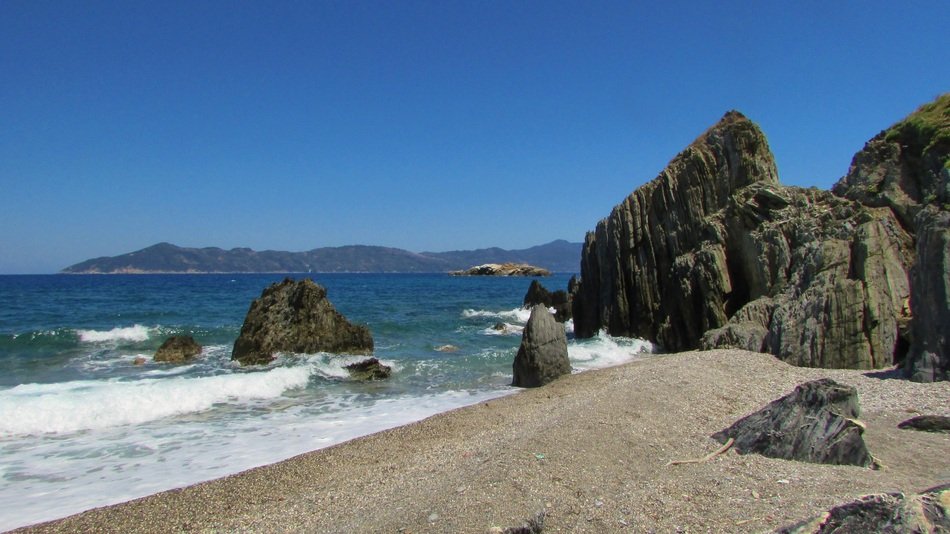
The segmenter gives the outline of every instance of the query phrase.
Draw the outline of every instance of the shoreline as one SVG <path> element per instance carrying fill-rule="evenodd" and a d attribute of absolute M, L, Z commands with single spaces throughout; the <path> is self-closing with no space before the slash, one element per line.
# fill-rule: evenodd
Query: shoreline
<path fill-rule="evenodd" d="M 570 375 L 545 386 L 439 414 L 418 422 L 355 439 L 241 473 L 20 529 L 13 532 L 305 531 L 426 532 L 487 532 L 490 528 L 520 525 L 544 510 L 546 532 L 674 531 L 678 528 L 701 531 L 738 532 L 770 530 L 800 521 L 864 494 L 888 491 L 917 492 L 950 480 L 950 436 L 897 429 L 896 424 L 919 413 L 950 415 L 950 382 L 923 384 L 893 379 L 891 372 L 797 368 L 768 355 L 732 350 L 655 355 L 623 365 Z M 826 376 L 858 388 L 869 450 L 887 467 L 879 471 L 856 467 L 807 464 L 728 452 L 704 464 L 666 466 L 667 461 L 702 457 L 720 446 L 708 436 L 792 390 L 798 383 Z"/>

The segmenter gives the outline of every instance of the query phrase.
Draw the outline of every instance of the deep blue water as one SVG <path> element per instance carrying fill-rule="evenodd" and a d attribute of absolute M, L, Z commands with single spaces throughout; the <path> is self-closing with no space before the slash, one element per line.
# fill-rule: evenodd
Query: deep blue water
<path fill-rule="evenodd" d="M 329 354 L 286 354 L 268 366 L 240 367 L 230 360 L 230 352 L 250 303 L 268 286 L 287 275 L 104 275 L 0 276 L 0 419 L 0 529 L 10 528 L 240 471 L 460 406 L 511 393 L 511 366 L 528 313 L 519 309 L 530 278 L 454 277 L 443 274 L 305 274 L 327 288 L 330 301 L 351 321 L 368 325 L 375 340 L 375 356 L 395 369 L 391 380 L 363 384 L 351 381 L 342 366 L 361 358 Z M 601 337 L 568 344 L 575 371 L 611 365 L 634 358 L 646 345 L 638 341 Z M 166 337 L 180 334 L 192 335 L 206 350 L 195 363 L 177 366 L 151 362 L 151 356 Z M 569 275 L 555 275 L 542 281 L 551 290 L 565 288 Z M 500 322 L 508 324 L 507 335 L 491 328 Z M 435 350 L 446 345 L 456 348 L 450 351 Z"/>

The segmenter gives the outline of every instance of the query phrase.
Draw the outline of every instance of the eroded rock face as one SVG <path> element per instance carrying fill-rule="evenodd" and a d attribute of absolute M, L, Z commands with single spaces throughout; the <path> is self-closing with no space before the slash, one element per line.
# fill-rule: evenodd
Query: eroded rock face
<path fill-rule="evenodd" d="M 520 347 L 513 363 L 513 387 L 537 387 L 542 386 L 565 374 L 570 374 L 571 366 L 568 357 L 566 336 L 563 324 L 557 322 L 544 305 L 537 305 L 532 308 L 530 317 L 524 329 Z"/>
<path fill-rule="evenodd" d="M 901 338 L 902 311 L 910 293 L 907 268 L 912 262 L 912 239 L 888 208 L 873 208 L 819 190 L 779 186 L 774 161 L 764 135 L 756 125 L 737 112 L 731 112 L 673 160 L 656 179 L 636 190 L 587 236 L 581 263 L 581 277 L 573 296 L 575 334 L 580 338 L 594 336 L 602 328 L 612 335 L 646 338 L 672 351 L 732 347 L 769 352 L 795 365 L 876 369 L 892 364 L 896 353 L 906 349 L 907 341 Z"/>
<path fill-rule="evenodd" d="M 910 310 L 913 316 L 908 337 L 911 345 L 904 367 L 908 377 L 917 381 L 950 380 L 950 265 L 950 92 L 921 107 L 909 116 L 871 139 L 853 159 L 849 172 L 833 187 L 834 193 L 869 206 L 879 206 L 889 208 L 906 230 L 916 238 L 916 248 L 908 266 L 912 265 Z"/>
<path fill-rule="evenodd" d="M 821 379 L 800 385 L 790 394 L 771 403 L 761 410 L 743 418 L 728 428 L 713 435 L 712 438 L 724 443 L 731 437 L 736 441 L 732 447 L 741 454 L 757 453 L 768 457 L 817 463 L 873 466 L 873 460 L 863 440 L 863 425 L 857 422 L 860 412 L 857 393 L 853 387 L 839 384 L 830 379 Z"/>
<path fill-rule="evenodd" d="M 776 531 L 779 534 L 814 534 L 886 532 L 893 533 L 933 533 L 950 532 L 950 483 L 928 489 L 918 495 L 906 495 L 902 493 L 890 493 L 864 496 L 854 501 L 833 508 L 820 516 Z"/>
<path fill-rule="evenodd" d="M 326 290 L 309 279 L 297 281 L 288 278 L 267 288 L 252 302 L 232 352 L 232 360 L 238 360 L 242 365 L 265 364 L 271 361 L 277 352 L 311 353 L 322 352 L 358 354 L 372 354 L 374 345 L 370 332 L 365 326 L 352 324 L 336 310 L 326 297 Z"/>
<path fill-rule="evenodd" d="M 191 336 L 172 336 L 165 340 L 156 352 L 153 359 L 157 362 L 180 363 L 187 361 L 202 353 L 202 346 L 195 341 Z"/>

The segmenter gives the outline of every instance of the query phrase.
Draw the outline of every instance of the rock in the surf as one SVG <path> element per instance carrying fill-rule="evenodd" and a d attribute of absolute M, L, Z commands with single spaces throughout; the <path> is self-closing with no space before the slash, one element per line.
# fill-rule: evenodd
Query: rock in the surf
<path fill-rule="evenodd" d="M 523 331 L 522 341 L 513 364 L 513 387 L 537 387 L 542 386 L 563 375 L 570 374 L 571 366 L 568 358 L 567 343 L 564 326 L 556 321 L 551 313 L 542 305 L 537 305 L 532 308 L 530 317 Z"/>
<path fill-rule="evenodd" d="M 252 302 L 232 352 L 232 360 L 237 360 L 243 365 L 265 364 L 273 360 L 277 352 L 309 353 L 322 352 L 358 354 L 371 354 L 375 345 L 367 326 L 353 324 L 337 311 L 326 297 L 326 289 L 309 279 L 297 281 L 288 278 L 267 288 Z"/>
<path fill-rule="evenodd" d="M 728 428 L 713 435 L 713 439 L 726 443 L 730 437 L 735 440 L 734 447 L 740 454 L 756 453 L 768 457 L 817 463 L 855 465 L 867 467 L 874 467 L 874 461 L 863 440 L 864 425 L 858 421 L 860 411 L 856 389 L 825 378 L 801 384 L 791 393 L 771 403 L 762 409 L 740 420 Z"/>
<path fill-rule="evenodd" d="M 537 280 L 533 280 L 523 300 L 523 308 L 528 309 L 537 304 L 541 304 L 548 308 L 554 308 L 555 312 L 555 319 L 559 322 L 563 322 L 571 318 L 571 304 L 568 292 L 564 290 L 559 290 L 551 292 L 546 288 Z"/>
<path fill-rule="evenodd" d="M 181 363 L 194 358 L 202 352 L 202 346 L 195 341 L 191 336 L 172 336 L 165 340 L 156 352 L 153 358 L 155 362 Z"/>
<path fill-rule="evenodd" d="M 368 359 L 345 366 L 345 368 L 349 373 L 351 378 L 360 381 L 369 381 L 386 379 L 390 377 L 392 372 L 392 367 L 383 364 L 376 358 L 370 358 Z"/>

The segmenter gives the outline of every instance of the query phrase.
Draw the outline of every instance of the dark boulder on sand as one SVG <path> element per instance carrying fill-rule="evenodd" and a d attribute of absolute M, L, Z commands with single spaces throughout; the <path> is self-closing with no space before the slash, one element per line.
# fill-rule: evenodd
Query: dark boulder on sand
<path fill-rule="evenodd" d="M 190 336 L 172 336 L 165 340 L 156 352 L 154 356 L 153 360 L 157 362 L 180 363 L 187 361 L 202 353 L 203 348 Z"/>
<path fill-rule="evenodd" d="M 372 354 L 374 346 L 373 339 L 367 327 L 352 324 L 336 310 L 326 297 L 326 289 L 309 279 L 298 281 L 287 278 L 281 282 L 273 284 L 264 290 L 259 298 L 252 302 L 232 352 L 232 360 L 237 360 L 243 365 L 265 364 L 273 360 L 276 352 L 308 353 L 323 352 L 357 354 Z"/>
<path fill-rule="evenodd" d="M 844 533 L 905 533 L 909 534 L 942 533 L 950 532 L 950 483 L 927 489 L 919 495 L 906 495 L 902 493 L 893 493 L 866 495 L 856 500 L 833 508 L 819 516 L 788 527 L 777 529 L 776 534 L 821 534 Z"/>
<path fill-rule="evenodd" d="M 898 428 L 910 430 L 914 430 L 930 432 L 935 432 L 950 433 L 950 417 L 946 416 L 932 415 L 920 415 L 904 421 L 898 424 Z"/>
<path fill-rule="evenodd" d="M 713 435 L 713 439 L 725 444 L 730 438 L 734 439 L 734 448 L 741 454 L 757 453 L 768 457 L 817 463 L 854 465 L 866 467 L 874 466 L 874 461 L 865 444 L 863 437 L 864 425 L 857 420 L 860 414 L 857 393 L 854 387 L 836 383 L 830 379 L 821 379 L 799 385 L 793 392 L 771 403 L 761 410 L 743 418 L 728 428 Z"/>
<path fill-rule="evenodd" d="M 544 305 L 537 305 L 532 308 L 530 317 L 523 331 L 521 344 L 513 364 L 513 387 L 537 387 L 542 386 L 563 375 L 570 374 L 571 366 L 568 357 L 567 342 L 563 324 L 557 322 Z"/>

